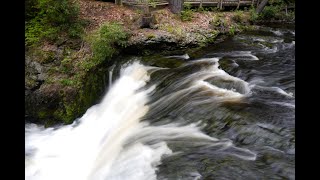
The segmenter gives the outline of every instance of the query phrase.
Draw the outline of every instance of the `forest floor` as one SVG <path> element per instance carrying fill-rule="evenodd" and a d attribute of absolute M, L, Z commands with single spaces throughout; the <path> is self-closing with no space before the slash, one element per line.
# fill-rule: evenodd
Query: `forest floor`
<path fill-rule="evenodd" d="M 240 15 L 233 12 L 205 11 L 194 11 L 190 12 L 190 21 L 181 21 L 181 15 L 171 13 L 168 7 L 162 8 L 164 9 L 155 10 L 151 12 L 155 20 L 153 26 L 150 28 L 139 28 L 139 19 L 142 15 L 142 11 L 124 6 L 119 6 L 113 3 L 91 0 L 78 0 L 80 7 L 80 18 L 88 20 L 89 24 L 85 30 L 89 32 L 96 29 L 106 22 L 117 22 L 124 25 L 124 27 L 131 35 L 130 42 L 134 44 L 140 41 L 148 40 L 152 38 L 156 39 L 157 37 L 174 38 L 184 44 L 196 41 L 195 44 L 205 42 L 208 35 L 217 33 L 216 30 L 223 31 L 223 33 L 229 32 L 230 28 L 234 28 L 230 31 L 238 31 L 239 29 L 237 25 L 240 23 L 247 24 L 249 17 L 249 12 L 242 12 Z M 238 16 L 238 22 L 233 21 L 233 16 Z M 223 21 L 224 24 L 217 24 L 218 21 Z M 223 26 L 222 29 L 218 27 L 214 26 Z M 187 42 L 183 42 L 183 40 L 190 40 Z"/>

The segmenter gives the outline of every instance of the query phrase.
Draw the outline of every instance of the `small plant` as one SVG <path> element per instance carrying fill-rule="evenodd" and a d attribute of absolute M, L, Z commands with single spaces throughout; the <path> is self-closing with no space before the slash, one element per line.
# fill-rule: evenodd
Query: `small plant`
<path fill-rule="evenodd" d="M 184 9 L 185 10 L 181 11 L 181 20 L 184 21 L 191 21 L 193 17 L 193 10 L 191 8 L 191 4 L 187 4 L 189 3 L 185 4 L 184 5 Z"/>
<path fill-rule="evenodd" d="M 256 12 L 255 8 L 253 7 L 251 7 L 249 11 L 250 15 L 250 21 L 253 22 L 257 20 L 259 16 Z"/>
<path fill-rule="evenodd" d="M 199 7 L 198 9 L 197 7 L 197 12 L 205 12 L 207 10 L 203 7 Z"/>
<path fill-rule="evenodd" d="M 173 34 L 175 31 L 174 27 L 169 25 L 170 26 L 166 26 L 164 29 L 168 32 Z"/>
<path fill-rule="evenodd" d="M 217 30 L 223 32 L 225 32 L 226 28 L 225 30 L 226 26 L 226 23 L 222 16 L 218 15 L 219 16 L 215 16 L 211 19 L 213 20 L 210 20 L 209 24 L 210 24 L 212 29 Z"/>
<path fill-rule="evenodd" d="M 218 16 L 216 16 L 210 21 L 210 25 L 211 24 L 216 27 L 224 26 L 225 24 L 225 23 L 222 17 Z"/>
<path fill-rule="evenodd" d="M 229 33 L 231 36 L 235 35 L 235 32 L 236 30 L 234 26 L 231 26 L 229 29 Z"/>
<path fill-rule="evenodd" d="M 239 23 L 243 23 L 243 11 L 241 11 L 237 10 L 236 12 L 235 10 L 234 16 L 232 18 L 235 22 Z"/>
<path fill-rule="evenodd" d="M 70 86 L 75 85 L 75 82 L 73 80 L 69 79 L 62 79 L 61 78 L 60 83 L 65 86 Z"/>
<path fill-rule="evenodd" d="M 147 36 L 148 39 L 154 39 L 156 37 L 155 34 L 151 33 L 150 32 Z"/>
<path fill-rule="evenodd" d="M 218 7 L 210 7 L 210 9 L 212 12 L 216 12 L 220 10 L 219 9 Z"/>
<path fill-rule="evenodd" d="M 178 37 L 179 38 L 183 37 L 183 30 L 181 28 L 172 26 L 170 25 L 164 25 L 166 26 L 162 26 L 161 29 L 166 31 Z"/>
<path fill-rule="evenodd" d="M 71 58 L 67 56 L 67 57 L 64 58 L 61 62 L 61 71 L 65 73 L 70 73 L 70 72 L 72 69 L 72 60 Z"/>

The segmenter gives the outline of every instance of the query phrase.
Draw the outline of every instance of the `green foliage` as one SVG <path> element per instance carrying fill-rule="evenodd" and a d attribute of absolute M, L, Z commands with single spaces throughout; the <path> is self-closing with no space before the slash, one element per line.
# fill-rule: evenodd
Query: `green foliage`
<path fill-rule="evenodd" d="M 47 25 L 44 21 L 44 19 L 42 19 L 38 16 L 26 23 L 25 30 L 25 44 L 28 46 L 36 45 L 38 43 L 44 38 L 50 41 L 54 41 L 58 38 L 58 34 L 60 30 L 60 28 L 56 26 L 51 26 Z"/>
<path fill-rule="evenodd" d="M 184 9 L 185 10 L 181 11 L 181 20 L 184 21 L 191 21 L 193 17 L 193 10 L 191 8 L 191 4 L 186 3 L 185 5 L 184 3 Z"/>
<path fill-rule="evenodd" d="M 217 12 L 219 11 L 219 8 L 217 7 L 201 7 L 203 8 L 198 8 L 202 11 L 206 11 Z M 204 10 L 202 10 L 202 9 L 203 9 Z"/>
<path fill-rule="evenodd" d="M 154 8 L 156 8 L 156 0 L 148 0 L 148 4 L 152 6 Z"/>
<path fill-rule="evenodd" d="M 181 38 L 185 37 L 184 36 L 184 32 L 182 28 L 178 26 L 166 25 L 162 25 L 164 26 L 160 26 L 160 30 L 161 29 L 170 33 L 171 34 L 175 35 L 178 39 Z"/>
<path fill-rule="evenodd" d="M 27 20 L 25 28 L 25 45 L 30 46 L 34 45 L 45 39 L 51 41 L 56 41 L 61 33 L 66 33 L 71 38 L 75 38 L 80 37 L 83 30 L 84 23 L 78 18 L 79 11 L 79 7 L 75 3 L 70 0 L 27 0 L 28 4 L 26 8 L 26 12 Z"/>
<path fill-rule="evenodd" d="M 293 3 L 295 3 L 295 0 L 269 0 L 268 3 L 269 5 L 276 6 L 287 4 L 287 5 Z"/>
<path fill-rule="evenodd" d="M 244 14 L 243 16 L 243 11 L 237 10 L 236 12 L 235 10 L 234 16 L 232 18 L 235 22 L 239 23 L 243 23 L 244 19 L 243 18 Z"/>
<path fill-rule="evenodd" d="M 229 33 L 231 36 L 235 35 L 235 32 L 236 30 L 234 26 L 231 26 L 229 29 Z"/>
<path fill-rule="evenodd" d="M 257 20 L 259 16 L 256 12 L 256 9 L 253 7 L 251 7 L 249 11 L 250 15 L 250 21 L 253 22 Z"/>
<path fill-rule="evenodd" d="M 65 86 L 70 86 L 75 85 L 75 82 L 73 80 L 69 79 L 62 79 L 61 78 L 60 83 Z"/>
<path fill-rule="evenodd" d="M 72 59 L 70 57 L 66 56 L 61 62 L 61 71 L 65 73 L 70 73 L 70 72 L 72 69 Z"/>
<path fill-rule="evenodd" d="M 150 32 L 147 36 L 148 39 L 154 39 L 156 37 L 155 34 L 151 33 Z"/>
<path fill-rule="evenodd" d="M 38 8 L 37 10 L 36 6 L 38 2 L 38 0 L 25 0 L 25 19 L 28 20 L 29 20 L 35 17 L 38 12 Z"/>
<path fill-rule="evenodd" d="M 280 11 L 280 10 L 279 6 L 266 6 L 263 10 L 259 15 L 259 18 L 262 19 L 278 19 Z"/>
<path fill-rule="evenodd" d="M 282 0 L 272 0 L 274 1 L 269 1 L 269 5 L 264 7 L 263 11 L 259 14 L 257 14 L 255 9 L 252 7 L 251 6 L 250 13 L 250 21 L 253 22 L 259 20 L 293 20 L 295 19 L 295 15 L 294 11 L 288 11 L 287 15 L 284 10 L 285 5 L 293 2 L 294 4 L 294 1 L 289 2 L 291 1 L 289 0 L 288 1 Z"/>
<path fill-rule="evenodd" d="M 93 53 L 93 58 L 83 63 L 82 66 L 85 70 L 88 70 L 97 65 L 112 57 L 117 51 L 117 47 L 125 47 L 128 38 L 128 34 L 126 33 L 121 25 L 117 23 L 106 23 L 100 27 L 98 31 L 95 32 L 88 37 L 88 41 L 90 42 Z"/>
<path fill-rule="evenodd" d="M 217 30 L 221 32 L 225 32 L 227 25 L 225 19 L 220 15 L 216 15 L 218 16 L 214 16 L 210 21 L 209 24 L 210 24 L 212 29 Z"/>
<path fill-rule="evenodd" d="M 210 24 L 216 27 L 225 26 L 225 22 L 221 16 L 215 16 L 210 22 Z"/>
<path fill-rule="evenodd" d="M 195 10 L 198 12 L 205 12 L 207 10 L 203 7 L 199 7 Z"/>
<path fill-rule="evenodd" d="M 293 11 L 289 11 L 287 15 L 285 15 L 285 19 L 288 20 L 295 20 L 295 12 Z"/>

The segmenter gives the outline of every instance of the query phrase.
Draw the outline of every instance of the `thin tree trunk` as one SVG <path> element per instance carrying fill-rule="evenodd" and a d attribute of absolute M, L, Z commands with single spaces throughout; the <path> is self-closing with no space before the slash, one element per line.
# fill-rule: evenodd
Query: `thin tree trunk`
<path fill-rule="evenodd" d="M 115 0 L 115 4 L 120 5 L 122 4 L 122 1 L 120 0 Z"/>
<path fill-rule="evenodd" d="M 236 9 L 239 9 L 240 4 L 240 0 L 238 0 L 238 4 Z"/>
<path fill-rule="evenodd" d="M 286 15 L 288 15 L 287 10 L 287 6 L 286 4 L 285 9 Z"/>
<path fill-rule="evenodd" d="M 184 0 L 169 0 L 169 7 L 172 13 L 176 14 L 181 12 L 183 9 Z"/>
<path fill-rule="evenodd" d="M 260 14 L 266 5 L 267 5 L 268 1 L 269 0 L 262 0 L 262 1 L 258 6 L 256 10 L 256 13 L 259 14 Z"/>
<path fill-rule="evenodd" d="M 145 5 L 144 10 L 144 14 L 147 16 L 151 15 L 150 14 L 149 5 L 148 0 L 144 0 L 144 7 Z"/>

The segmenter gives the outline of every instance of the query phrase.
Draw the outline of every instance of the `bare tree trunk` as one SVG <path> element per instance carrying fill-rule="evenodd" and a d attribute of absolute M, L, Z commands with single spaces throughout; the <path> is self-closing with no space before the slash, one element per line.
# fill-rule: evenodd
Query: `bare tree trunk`
<path fill-rule="evenodd" d="M 169 7 L 171 11 L 171 12 L 176 14 L 181 12 L 183 9 L 184 0 L 169 0 Z"/>
<path fill-rule="evenodd" d="M 141 19 L 141 21 L 139 21 L 140 25 L 139 23 L 140 28 L 149 28 L 151 27 L 152 19 L 151 12 L 150 14 L 149 4 L 148 0 L 142 0 L 143 4 L 143 13 Z"/>
<path fill-rule="evenodd" d="M 222 6 L 223 0 L 220 0 L 219 7 L 221 10 L 222 8 Z"/>
<path fill-rule="evenodd" d="M 120 5 L 122 4 L 122 1 L 120 0 L 115 0 L 115 4 Z"/>
<path fill-rule="evenodd" d="M 268 1 L 269 0 L 262 0 L 262 1 L 258 6 L 256 10 L 257 15 L 258 14 L 261 13 L 265 6 L 267 5 Z"/>
<path fill-rule="evenodd" d="M 236 9 L 239 9 L 240 4 L 240 0 L 238 0 L 238 4 Z"/>
<path fill-rule="evenodd" d="M 149 5 L 148 0 L 144 0 L 144 7 L 145 5 L 144 10 L 144 14 L 147 16 L 151 15 L 150 14 Z"/>
<path fill-rule="evenodd" d="M 286 4 L 285 9 L 286 15 L 288 15 L 287 12 L 287 6 Z"/>
<path fill-rule="evenodd" d="M 202 7 L 203 0 L 201 0 L 200 3 L 199 8 L 203 8 Z"/>

